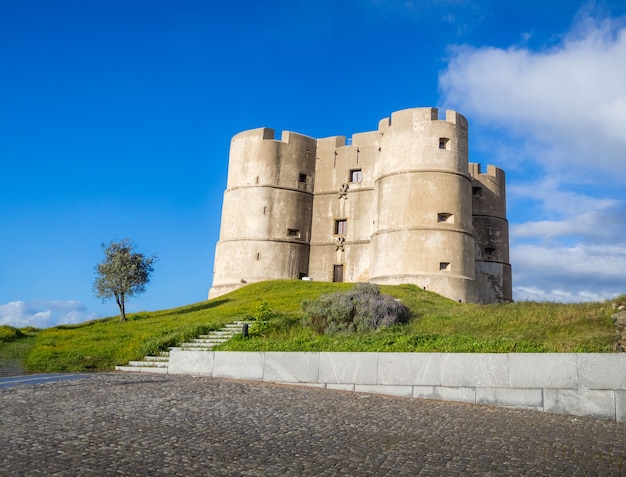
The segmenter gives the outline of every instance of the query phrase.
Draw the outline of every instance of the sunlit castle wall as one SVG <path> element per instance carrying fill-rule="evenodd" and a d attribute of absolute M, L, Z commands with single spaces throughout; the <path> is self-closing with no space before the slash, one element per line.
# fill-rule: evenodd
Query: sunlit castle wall
<path fill-rule="evenodd" d="M 412 283 L 455 300 L 474 302 L 476 296 L 474 276 L 474 237 L 472 231 L 472 183 L 468 171 L 468 128 L 466 118 L 453 111 L 446 111 L 445 119 L 440 119 L 436 108 L 418 108 L 396 112 L 379 123 L 379 149 L 374 171 L 376 204 L 375 229 L 371 239 L 371 282 L 383 284 Z"/>
<path fill-rule="evenodd" d="M 313 220 L 309 274 L 314 280 L 330 281 L 366 282 L 370 276 L 370 239 L 373 229 L 373 217 L 376 207 L 374 203 L 374 164 L 377 154 L 377 132 L 368 132 L 353 135 L 348 145 L 345 137 L 331 137 L 318 140 L 318 156 L 315 181 Z"/>
<path fill-rule="evenodd" d="M 413 284 L 458 301 L 488 303 L 511 300 L 511 273 L 504 171 L 491 165 L 484 174 L 478 165 L 468 163 L 468 123 L 462 115 L 450 110 L 442 114 L 435 108 L 415 108 L 396 112 L 379 122 L 378 130 L 354 134 L 350 139 L 340 136 L 316 139 L 290 132 L 283 132 L 281 140 L 275 140 L 273 129 L 263 128 L 243 132 L 232 138 L 227 188 L 224 198 L 220 236 L 216 249 L 213 284 L 208 297 L 216 297 L 250 283 L 274 279 L 291 279 L 305 277 L 318 281 L 372 282 L 382 284 Z"/>
<path fill-rule="evenodd" d="M 274 279 L 296 279 L 307 275 L 308 271 L 316 148 L 316 139 L 291 132 L 283 132 L 281 140 L 274 140 L 274 130 L 267 128 L 261 128 L 243 132 L 234 136 L 231 142 L 227 187 L 224 195 L 220 234 L 216 249 L 213 282 L 208 298 L 216 297 L 249 283 Z"/>
<path fill-rule="evenodd" d="M 505 174 L 503 170 L 494 166 L 488 166 L 486 173 L 482 173 L 480 165 L 470 163 L 469 168 L 472 178 L 473 230 L 475 241 L 477 299 L 478 303 L 490 303 L 512 300 L 512 273 L 509 261 L 509 241 L 508 222 L 506 218 L 506 205 Z"/>

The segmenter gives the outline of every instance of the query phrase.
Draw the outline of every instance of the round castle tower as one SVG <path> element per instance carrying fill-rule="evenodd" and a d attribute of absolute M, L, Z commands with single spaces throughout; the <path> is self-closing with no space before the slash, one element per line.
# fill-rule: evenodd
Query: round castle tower
<path fill-rule="evenodd" d="M 512 300 L 512 272 L 509 260 L 509 243 L 508 222 L 506 218 L 506 205 L 505 174 L 502 169 L 489 165 L 486 173 L 481 173 L 480 164 L 469 163 L 469 168 L 472 181 L 473 228 L 475 240 L 476 274 L 477 294 L 476 299 L 478 303 L 492 303 Z"/>
<path fill-rule="evenodd" d="M 472 204 L 468 199 L 472 193 L 472 184 L 468 169 L 468 128 L 466 118 L 453 111 L 446 111 L 446 120 L 439 120 L 437 108 L 419 108 L 399 111 L 379 123 L 379 151 L 375 163 L 374 200 L 377 206 L 374 222 L 374 232 L 371 238 L 371 282 L 382 284 L 412 283 L 456 300 L 475 302 L 475 262 L 472 252 L 475 247 L 472 225 Z"/>
<path fill-rule="evenodd" d="M 238 133 L 231 141 L 227 187 L 224 195 L 220 238 L 216 246 L 213 284 L 208 298 L 219 296 L 253 282 L 275 279 L 298 278 L 307 274 L 308 270 L 316 149 L 316 140 L 300 134 L 284 131 L 280 141 L 274 139 L 274 130 L 267 128 L 261 128 Z"/>

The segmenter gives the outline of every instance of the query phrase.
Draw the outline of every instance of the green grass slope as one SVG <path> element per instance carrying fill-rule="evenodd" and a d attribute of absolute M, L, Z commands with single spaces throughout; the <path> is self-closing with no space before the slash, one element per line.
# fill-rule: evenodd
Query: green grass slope
<path fill-rule="evenodd" d="M 317 335 L 301 325 L 301 303 L 331 292 L 349 290 L 353 284 L 294 281 L 258 282 L 218 298 L 175 309 L 129 315 L 129 321 L 122 323 L 114 317 L 73 325 L 65 325 L 40 331 L 26 360 L 26 367 L 33 372 L 111 370 L 115 366 L 166 349 L 230 322 L 259 314 L 264 300 L 271 310 L 268 321 L 253 325 L 248 339 L 239 337 L 222 346 L 222 350 L 341 351 L 452 352 L 612 352 L 615 348 L 615 333 L 611 316 L 613 312 L 612 302 L 575 304 L 534 303 L 528 302 L 486 306 L 458 303 L 411 285 L 382 286 L 381 291 L 402 300 L 412 311 L 412 319 L 408 324 L 357 335 Z"/>

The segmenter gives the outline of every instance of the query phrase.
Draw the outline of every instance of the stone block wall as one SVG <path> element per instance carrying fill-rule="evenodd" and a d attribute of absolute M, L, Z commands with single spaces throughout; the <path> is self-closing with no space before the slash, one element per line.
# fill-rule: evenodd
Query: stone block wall
<path fill-rule="evenodd" d="M 415 398 L 442 400 L 525 409 L 608 419 L 626 422 L 626 354 L 530 354 L 522 353 L 500 354 L 432 353 L 339 353 L 317 352 L 213 352 L 172 350 L 168 372 L 174 374 L 188 374 L 279 383 L 315 386 L 330 389 L 369 393 L 376 393 Z"/>

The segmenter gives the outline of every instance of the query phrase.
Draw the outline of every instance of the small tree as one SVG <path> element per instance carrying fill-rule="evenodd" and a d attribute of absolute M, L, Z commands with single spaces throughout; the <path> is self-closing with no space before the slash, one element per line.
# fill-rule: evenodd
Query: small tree
<path fill-rule="evenodd" d="M 156 256 L 147 257 L 140 253 L 134 251 L 136 245 L 126 238 L 118 242 L 113 241 L 107 244 L 102 244 L 105 257 L 104 261 L 95 267 L 96 277 L 93 288 L 96 295 L 104 301 L 114 297 L 120 310 L 120 321 L 126 321 L 125 306 L 126 297 L 132 297 L 145 291 L 145 286 L 150 281 L 150 276 L 154 270 L 153 265 L 157 260 Z"/>

